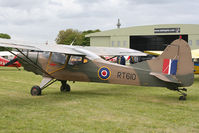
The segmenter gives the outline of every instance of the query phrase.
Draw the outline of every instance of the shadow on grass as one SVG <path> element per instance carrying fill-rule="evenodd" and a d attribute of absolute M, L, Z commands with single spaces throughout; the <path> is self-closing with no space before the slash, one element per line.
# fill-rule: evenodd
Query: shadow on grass
<path fill-rule="evenodd" d="M 129 99 L 134 100 L 138 99 L 147 102 L 147 101 L 149 102 L 153 101 L 155 98 L 155 101 L 164 102 L 174 102 L 178 103 L 179 99 L 178 101 L 180 94 L 179 96 L 177 92 L 176 95 L 159 95 L 155 93 L 147 93 L 137 92 L 137 90 L 127 91 L 123 90 L 125 91 L 118 90 L 116 91 L 112 88 L 113 89 L 108 89 L 90 90 L 77 90 L 69 92 L 70 93 L 66 92 L 62 93 L 58 91 L 56 92 L 47 92 L 43 94 L 44 97 L 42 98 L 52 99 L 56 98 L 56 100 L 66 100 L 70 101 L 74 99 L 78 99 L 79 100 L 87 98 L 87 99 L 89 98 L 90 100 L 98 98 L 100 99 L 104 99 L 108 97 L 111 97 L 117 99 Z M 170 91 L 169 89 L 168 91 Z"/>
<path fill-rule="evenodd" d="M 187 100 L 188 101 L 199 102 L 199 96 L 196 94 L 189 95 L 188 93 Z"/>
<path fill-rule="evenodd" d="M 129 94 L 126 92 L 112 91 L 109 89 L 100 89 L 98 90 L 77 90 L 69 92 L 58 92 L 60 91 L 52 92 L 47 92 L 41 95 L 48 96 L 48 95 L 51 96 L 65 96 L 67 97 L 68 95 L 77 97 L 78 96 L 80 97 L 78 98 L 87 97 L 91 98 L 99 96 L 108 97 L 112 96 L 116 97 L 121 96 L 131 96 L 132 94 L 133 93 Z"/>

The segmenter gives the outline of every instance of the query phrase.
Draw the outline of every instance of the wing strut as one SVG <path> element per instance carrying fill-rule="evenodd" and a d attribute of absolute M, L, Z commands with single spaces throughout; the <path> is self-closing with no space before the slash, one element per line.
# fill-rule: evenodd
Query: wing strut
<path fill-rule="evenodd" d="M 25 57 L 27 58 L 25 59 L 28 59 L 30 61 L 29 63 L 28 61 L 24 59 L 20 57 L 19 57 L 11 51 L 10 50 L 6 48 L 10 53 L 16 56 L 18 57 L 16 58 L 19 58 L 29 64 L 30 64 L 30 62 L 32 63 L 32 66 L 36 68 L 37 69 L 38 69 L 43 73 L 44 73 L 50 77 L 54 79 L 54 77 L 52 76 L 47 72 L 39 66 L 29 58 L 20 50 L 17 48 L 16 48 L 18 52 L 19 52 Z"/>
<path fill-rule="evenodd" d="M 55 79 L 48 77 L 43 77 L 43 79 L 40 85 L 41 90 L 42 90 L 49 86 L 58 80 L 56 79 Z"/>

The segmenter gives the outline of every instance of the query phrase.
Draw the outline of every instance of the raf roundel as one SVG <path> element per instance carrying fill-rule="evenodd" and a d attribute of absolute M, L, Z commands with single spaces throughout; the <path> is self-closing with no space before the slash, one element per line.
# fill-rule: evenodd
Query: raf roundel
<path fill-rule="evenodd" d="M 111 72 L 109 68 L 104 66 L 100 68 L 99 67 L 98 73 L 98 77 L 102 80 L 108 80 L 110 78 L 111 74 Z"/>

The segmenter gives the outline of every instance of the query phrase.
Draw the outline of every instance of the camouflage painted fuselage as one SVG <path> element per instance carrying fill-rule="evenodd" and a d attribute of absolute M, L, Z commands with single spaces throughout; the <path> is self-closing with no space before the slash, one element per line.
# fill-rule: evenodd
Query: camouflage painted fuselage
<path fill-rule="evenodd" d="M 170 88 L 189 86 L 193 83 L 194 76 L 193 73 L 193 63 L 191 59 L 191 54 L 190 49 L 188 45 L 185 41 L 181 40 L 177 40 L 167 47 L 163 54 L 156 58 L 151 60 L 142 62 L 129 66 L 125 66 L 111 63 L 100 58 L 92 58 L 85 56 L 77 56 L 81 59 L 73 58 L 74 56 L 70 55 L 66 55 L 60 54 L 50 55 L 54 53 L 32 52 L 28 53 L 28 57 L 36 64 L 40 66 L 43 70 L 47 72 L 49 75 L 47 75 L 40 70 L 36 68 L 31 64 L 29 60 L 26 59 L 26 63 L 24 60 L 19 60 L 22 65 L 23 65 L 25 70 L 31 71 L 35 73 L 43 76 L 47 76 L 51 75 L 54 78 L 60 80 L 76 81 L 89 82 L 96 82 L 116 84 L 136 85 L 145 86 L 158 86 Z M 165 59 L 178 59 L 178 66 L 176 75 L 167 75 L 162 73 L 163 61 Z M 22 58 L 24 56 L 18 55 Z"/>

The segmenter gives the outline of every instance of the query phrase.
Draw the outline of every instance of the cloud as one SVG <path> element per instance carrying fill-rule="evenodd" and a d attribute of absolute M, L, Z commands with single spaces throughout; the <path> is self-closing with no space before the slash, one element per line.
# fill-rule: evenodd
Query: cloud
<path fill-rule="evenodd" d="M 39 0 L 14 0 L 10 1 L 0 0 L 0 7 L 11 8 L 23 10 L 30 10 L 34 8 L 38 8 L 43 7 L 47 4 L 48 4 L 48 0 L 41 0 L 43 1 Z"/>
<path fill-rule="evenodd" d="M 177 23 L 183 24 L 184 23 L 198 23 L 199 19 L 198 17 L 199 11 L 198 9 L 199 5 L 198 1 L 194 0 L 190 1 L 184 0 L 120 0 L 41 0 L 14 0 L 10 1 L 0 0 L 0 32 L 8 33 L 14 38 L 18 38 L 33 41 L 37 40 L 40 41 L 45 41 L 47 40 L 54 41 L 59 31 L 64 29 L 71 28 L 81 30 L 97 29 L 106 30 L 116 28 L 117 19 L 120 18 L 122 27 L 126 27 L 138 25 L 160 24 Z"/>

